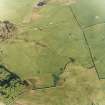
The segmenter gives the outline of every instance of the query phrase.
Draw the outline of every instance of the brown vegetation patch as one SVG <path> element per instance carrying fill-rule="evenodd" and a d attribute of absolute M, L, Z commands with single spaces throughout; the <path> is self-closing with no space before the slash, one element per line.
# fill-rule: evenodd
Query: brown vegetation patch
<path fill-rule="evenodd" d="M 39 19 L 40 17 L 41 19 L 41 15 L 34 11 L 33 10 L 31 17 L 31 21 L 34 21 Z"/>
<path fill-rule="evenodd" d="M 41 79 L 37 77 L 35 78 L 31 78 L 24 81 L 24 83 L 27 88 L 34 89 L 41 87 L 41 86 L 43 83 L 43 81 L 39 80 Z"/>

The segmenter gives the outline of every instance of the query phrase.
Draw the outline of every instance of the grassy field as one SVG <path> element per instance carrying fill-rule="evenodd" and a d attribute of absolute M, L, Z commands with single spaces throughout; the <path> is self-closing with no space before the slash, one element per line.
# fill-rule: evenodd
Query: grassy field
<path fill-rule="evenodd" d="M 47 5 L 38 9 L 32 8 L 37 1 L 31 0 L 0 0 L 0 20 L 8 20 L 16 25 L 16 31 L 13 37 L 9 39 L 0 42 L 0 64 L 4 65 L 7 68 L 11 71 L 17 74 L 23 80 L 34 80 L 35 84 L 40 88 L 52 86 L 54 81 L 53 75 L 59 76 L 62 71 L 64 72 L 60 77 L 62 82 L 63 80 L 62 86 L 55 87 L 46 89 L 40 89 L 35 91 L 28 89 L 26 93 L 21 96 L 16 102 L 23 105 L 67 105 L 92 105 L 92 102 L 96 104 L 103 105 L 102 103 L 105 96 L 104 94 L 104 81 L 102 80 L 99 81 L 96 71 L 94 69 L 88 69 L 93 67 L 92 60 L 90 54 L 90 50 L 91 50 L 95 64 L 99 74 L 100 78 L 105 78 L 104 63 L 104 28 L 105 28 L 104 24 L 96 25 L 95 24 L 101 23 L 105 21 L 104 13 L 105 12 L 101 10 L 104 9 L 104 2 L 102 3 L 97 0 L 92 0 L 92 2 L 85 0 L 75 1 L 67 0 L 63 1 L 55 0 L 48 0 Z M 86 36 L 89 46 L 88 46 L 85 38 L 84 37 L 84 33 Z M 77 21 L 78 21 L 81 26 L 78 25 Z M 68 61 L 70 63 L 67 67 Z"/>

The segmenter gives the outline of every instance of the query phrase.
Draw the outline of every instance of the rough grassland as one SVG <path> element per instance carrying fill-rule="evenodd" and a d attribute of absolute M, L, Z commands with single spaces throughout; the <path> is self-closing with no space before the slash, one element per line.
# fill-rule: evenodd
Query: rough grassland
<path fill-rule="evenodd" d="M 99 80 L 96 73 L 94 69 L 86 69 L 80 66 L 72 64 L 71 64 L 67 66 L 65 71 L 61 77 L 63 80 L 64 78 L 66 79 L 65 83 L 62 84 L 62 86 L 54 88 L 38 90 L 34 91 L 27 91 L 29 92 L 20 97 L 19 98 L 16 103 L 21 103 L 23 105 L 57 105 L 92 105 L 94 103 L 96 105 L 105 105 L 105 101 L 104 100 L 105 96 L 104 91 L 105 81 L 101 80 Z"/>

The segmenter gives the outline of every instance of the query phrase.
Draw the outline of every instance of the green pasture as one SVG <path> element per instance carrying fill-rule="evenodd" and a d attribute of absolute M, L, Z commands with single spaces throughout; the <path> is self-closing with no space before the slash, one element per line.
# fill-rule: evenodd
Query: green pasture
<path fill-rule="evenodd" d="M 14 38 L 6 40 L 6 41 L 0 43 L 0 48 L 4 52 L 0 54 L 1 58 L 1 63 L 7 67 L 8 69 L 17 74 L 23 79 L 36 78 L 36 77 L 40 79 L 43 83 L 43 85 L 48 86 L 52 84 L 53 79 L 52 74 L 59 74 L 64 67 L 66 63 L 70 60 L 70 58 L 74 59 L 75 63 L 81 65 L 85 67 L 89 67 L 92 65 L 90 56 L 87 45 L 86 44 L 83 35 L 82 31 L 80 29 L 77 24 L 69 7 L 64 5 L 59 4 L 50 4 L 50 3 L 46 6 L 38 11 L 38 12 L 42 17 L 38 20 L 27 23 L 22 23 L 23 15 L 25 16 L 31 14 L 32 10 L 33 1 L 30 1 L 26 0 L 25 4 L 23 6 L 19 1 L 15 0 L 11 3 L 7 5 L 7 7 L 10 5 L 11 8 L 16 5 L 16 8 L 17 9 L 22 10 L 17 14 L 10 14 L 10 13 L 4 16 L 10 17 L 6 19 L 11 20 L 15 19 L 18 23 L 18 20 L 20 24 L 17 23 L 17 27 L 18 28 Z M 30 3 L 30 6 L 25 5 Z M 20 3 L 19 8 L 17 5 Z M 2 19 L 5 19 L 5 17 L 2 17 Z M 8 13 L 9 10 L 5 11 Z M 0 14 L 3 16 L 2 13 Z M 6 0 L 4 1 L 7 2 Z M 18 15 L 19 17 L 16 16 Z"/>
<path fill-rule="evenodd" d="M 92 1 L 84 0 L 78 0 L 80 1 L 77 0 L 77 3 L 76 3 L 73 5 L 72 6 L 74 12 L 77 17 L 77 19 L 83 28 L 84 27 L 85 27 L 93 25 L 100 23 L 101 23 L 105 22 L 105 12 L 104 14 L 105 6 L 105 1 L 103 0 L 90 0 Z"/>

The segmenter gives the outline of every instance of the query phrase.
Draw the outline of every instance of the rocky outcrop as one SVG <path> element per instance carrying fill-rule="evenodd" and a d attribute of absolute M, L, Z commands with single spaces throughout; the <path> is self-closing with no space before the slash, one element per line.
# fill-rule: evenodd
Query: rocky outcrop
<path fill-rule="evenodd" d="M 12 37 L 15 29 L 16 29 L 14 24 L 8 21 L 0 21 L 0 38 L 3 39 L 7 39 Z"/>
<path fill-rule="evenodd" d="M 34 8 L 39 8 L 44 6 L 48 3 L 44 0 L 39 0 L 36 4 L 35 2 Z"/>

